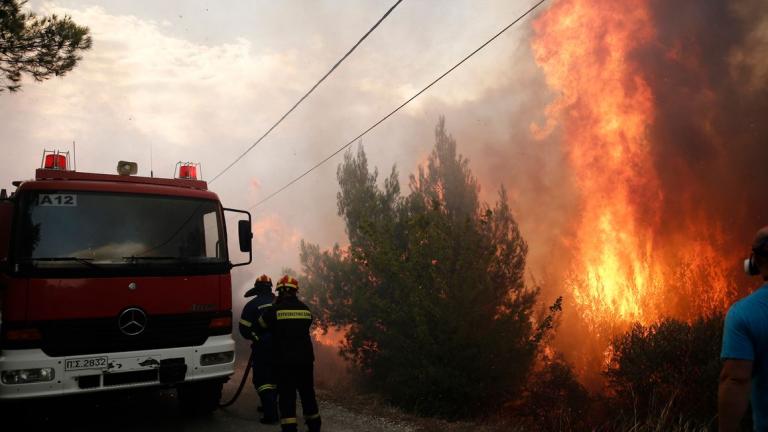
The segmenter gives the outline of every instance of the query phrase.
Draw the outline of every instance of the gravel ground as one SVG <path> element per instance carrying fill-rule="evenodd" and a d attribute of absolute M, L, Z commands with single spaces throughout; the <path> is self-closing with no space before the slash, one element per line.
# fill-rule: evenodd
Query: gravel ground
<path fill-rule="evenodd" d="M 420 431 L 417 427 L 393 416 L 363 413 L 343 406 L 334 398 L 330 398 L 328 393 L 318 390 L 318 396 L 324 431 L 333 432 L 415 432 Z M 258 414 L 256 410 L 258 403 L 258 398 L 252 385 L 248 383 L 237 402 L 231 407 L 214 413 L 211 419 L 219 428 L 210 423 L 206 424 L 203 428 L 191 428 L 182 430 L 197 431 L 209 430 L 224 431 L 246 430 L 255 431 L 279 431 L 279 426 L 266 426 L 258 423 Z M 225 399 L 234 393 L 241 378 L 242 368 L 238 368 L 238 373 L 225 387 Z M 297 412 L 302 412 L 299 405 Z"/>
<path fill-rule="evenodd" d="M 392 427 L 384 430 L 425 432 L 522 432 L 524 429 L 513 423 L 510 419 L 494 418 L 479 422 L 450 422 L 438 419 L 420 417 L 406 413 L 383 402 L 379 396 L 373 395 L 362 395 L 336 390 L 329 392 L 320 392 L 323 398 L 330 406 L 334 406 L 350 412 L 355 416 L 380 420 L 392 425 Z M 370 429 L 356 429 L 364 432 Z"/>

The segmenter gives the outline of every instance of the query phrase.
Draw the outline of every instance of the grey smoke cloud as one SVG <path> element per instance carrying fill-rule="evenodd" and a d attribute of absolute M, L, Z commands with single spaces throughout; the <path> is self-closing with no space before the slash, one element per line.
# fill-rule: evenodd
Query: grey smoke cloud
<path fill-rule="evenodd" d="M 22 93 L 0 96 L 3 133 L 0 181 L 7 188 L 12 180 L 31 178 L 44 148 L 72 149 L 72 141 L 77 141 L 77 166 L 80 171 L 112 172 L 117 159 L 139 162 L 139 175 L 149 175 L 151 145 L 155 176 L 170 177 L 177 160 L 201 161 L 204 178 L 211 178 L 277 119 L 390 5 L 379 2 L 335 1 L 227 2 L 139 2 L 62 0 L 53 2 L 30 1 L 29 7 L 37 12 L 67 14 L 93 30 L 94 47 L 68 76 L 40 83 L 26 82 Z M 519 2 L 488 0 L 449 2 L 437 7 L 431 2 L 405 2 L 318 91 L 277 130 L 225 176 L 210 185 L 228 207 L 247 208 L 350 139 L 497 31 L 530 5 Z M 371 162 L 386 171 L 396 163 L 404 179 L 431 150 L 433 126 L 441 114 L 446 114 L 449 126 L 481 179 L 489 179 L 489 193 L 505 182 L 509 187 L 520 170 L 505 168 L 500 160 L 525 165 L 538 151 L 521 150 L 524 140 L 510 144 L 510 137 L 525 135 L 530 118 L 517 119 L 519 113 L 537 114 L 526 108 L 542 97 L 535 87 L 542 83 L 527 51 L 527 24 L 523 23 L 369 136 L 363 141 Z M 335 160 L 254 212 L 254 226 L 262 231 L 256 240 L 255 265 L 235 271 L 236 291 L 244 291 L 254 276 L 264 272 L 276 277 L 283 266 L 298 267 L 297 239 L 304 238 L 327 246 L 346 240 L 336 209 Z"/>
<path fill-rule="evenodd" d="M 655 165 L 660 176 L 664 199 L 661 230 L 657 236 L 666 240 L 684 237 L 695 239 L 697 235 L 705 235 L 694 228 L 703 224 L 720 229 L 728 233 L 722 244 L 724 254 L 744 253 L 754 232 L 764 224 L 768 203 L 762 198 L 764 185 L 768 179 L 764 164 L 768 157 L 768 126 L 764 120 L 768 107 L 768 89 L 765 85 L 766 58 L 763 54 L 768 42 L 766 2 L 743 0 L 736 2 L 715 1 L 699 2 L 652 2 L 658 37 L 657 42 L 638 53 L 637 60 L 648 79 L 656 98 L 657 114 L 650 131 L 653 143 Z"/>

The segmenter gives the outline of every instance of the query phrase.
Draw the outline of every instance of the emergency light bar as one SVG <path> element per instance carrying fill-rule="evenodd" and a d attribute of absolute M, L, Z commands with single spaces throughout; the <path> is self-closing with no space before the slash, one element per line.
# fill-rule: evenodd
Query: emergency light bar
<path fill-rule="evenodd" d="M 174 178 L 179 179 L 183 179 L 198 180 L 198 172 L 202 178 L 201 163 L 183 162 L 178 162 L 176 165 Z"/>
<path fill-rule="evenodd" d="M 62 152 L 58 150 L 44 150 L 42 162 L 41 167 L 42 169 L 61 170 L 65 171 L 68 170 L 68 160 L 69 152 Z"/>

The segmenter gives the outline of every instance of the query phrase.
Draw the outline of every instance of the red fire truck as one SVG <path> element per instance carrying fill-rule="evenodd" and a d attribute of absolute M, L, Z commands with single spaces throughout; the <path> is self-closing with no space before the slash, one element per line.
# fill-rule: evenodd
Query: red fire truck
<path fill-rule="evenodd" d="M 216 194 L 208 190 L 206 182 L 197 179 L 198 165 L 180 162 L 173 179 L 136 176 L 136 163 L 119 162 L 117 175 L 85 173 L 68 170 L 68 153 L 44 152 L 42 165 L 33 180 L 13 183 L 17 188 L 9 197 L 3 190 L 0 199 L 0 401 L 35 398 L 151 386 L 176 386 L 181 404 L 196 410 L 214 410 L 220 398 L 222 385 L 234 371 L 234 343 L 231 333 L 232 326 L 230 269 L 251 262 L 251 228 L 249 212 L 223 208 Z M 234 265 L 229 260 L 225 211 L 241 215 L 238 224 L 239 250 L 248 253 L 248 261 Z"/>

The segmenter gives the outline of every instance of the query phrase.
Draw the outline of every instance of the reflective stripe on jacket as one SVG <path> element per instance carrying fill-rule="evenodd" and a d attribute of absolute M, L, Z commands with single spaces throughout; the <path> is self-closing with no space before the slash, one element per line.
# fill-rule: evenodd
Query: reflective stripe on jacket
<path fill-rule="evenodd" d="M 313 317 L 308 307 L 295 296 L 289 295 L 279 298 L 272 308 L 267 309 L 255 325 L 269 330 L 273 334 L 275 362 L 279 364 L 301 364 L 312 363 L 314 359 L 313 347 L 310 333 Z"/>
<path fill-rule="evenodd" d="M 274 295 L 270 293 L 268 294 L 261 294 L 253 298 L 244 306 L 239 323 L 239 330 L 241 335 L 248 340 L 256 342 L 262 339 L 265 330 L 258 325 L 259 320 L 264 312 L 272 308 L 272 304 L 274 300 Z"/>

